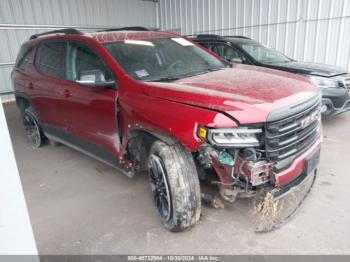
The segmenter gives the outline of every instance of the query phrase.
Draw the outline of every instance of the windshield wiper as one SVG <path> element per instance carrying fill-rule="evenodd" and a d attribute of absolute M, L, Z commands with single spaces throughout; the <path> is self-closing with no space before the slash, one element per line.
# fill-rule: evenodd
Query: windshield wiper
<path fill-rule="evenodd" d="M 208 69 L 210 72 L 222 70 L 223 69 L 227 67 L 217 67 L 215 68 L 208 68 Z"/>
<path fill-rule="evenodd" d="M 147 80 L 147 82 L 168 82 L 175 81 L 180 79 L 194 76 L 204 74 L 209 72 L 216 71 L 223 69 L 224 69 L 224 67 L 222 67 L 217 68 L 205 68 L 204 70 L 188 74 L 181 75 L 174 77 L 163 77 L 156 79 Z"/>
<path fill-rule="evenodd" d="M 292 62 L 289 60 L 284 60 L 280 61 L 274 60 L 263 60 L 259 61 L 260 63 L 271 64 L 285 63 Z"/>
<path fill-rule="evenodd" d="M 275 62 L 271 62 L 271 64 L 278 64 L 281 63 L 279 64 L 291 62 L 289 61 L 277 61 Z"/>
<path fill-rule="evenodd" d="M 178 77 L 163 77 L 161 78 L 149 80 L 146 81 L 148 82 L 168 82 L 175 81 L 181 78 Z"/>
<path fill-rule="evenodd" d="M 181 78 L 185 78 L 199 75 L 204 74 L 215 71 L 217 71 L 225 68 L 206 68 L 201 71 L 195 72 L 188 74 L 186 74 L 179 76 L 179 80 Z"/>

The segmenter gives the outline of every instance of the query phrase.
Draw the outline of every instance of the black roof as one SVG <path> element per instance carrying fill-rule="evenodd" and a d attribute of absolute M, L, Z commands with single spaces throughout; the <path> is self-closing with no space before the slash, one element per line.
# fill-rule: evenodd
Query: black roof
<path fill-rule="evenodd" d="M 213 34 L 200 34 L 196 35 L 188 35 L 185 37 L 189 37 L 195 39 L 225 39 L 222 36 Z"/>
<path fill-rule="evenodd" d="M 229 41 L 235 43 L 260 43 L 252 39 L 248 38 L 233 36 L 228 36 L 224 38 L 226 39 L 224 40 Z"/>
<path fill-rule="evenodd" d="M 140 26 L 130 26 L 128 27 L 111 28 L 109 28 L 97 31 L 99 32 L 103 32 L 118 31 L 151 31 L 160 30 L 157 28 L 148 28 Z"/>
<path fill-rule="evenodd" d="M 194 41 L 203 40 L 215 40 L 228 41 L 236 43 L 252 42 L 259 43 L 250 38 L 245 36 L 236 35 L 230 36 L 223 36 L 212 34 L 199 34 L 197 35 L 187 35 L 186 37 L 192 38 Z"/>
<path fill-rule="evenodd" d="M 245 36 L 237 35 L 225 35 L 224 38 L 237 38 L 242 39 L 253 40 L 250 38 Z"/>

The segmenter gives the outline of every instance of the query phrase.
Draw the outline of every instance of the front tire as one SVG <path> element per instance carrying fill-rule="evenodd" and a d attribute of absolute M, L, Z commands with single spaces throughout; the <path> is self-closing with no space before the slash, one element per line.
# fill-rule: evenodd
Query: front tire
<path fill-rule="evenodd" d="M 201 197 L 198 176 L 192 156 L 180 144 L 168 145 L 161 141 L 155 141 L 151 148 L 148 161 L 149 171 L 149 179 L 154 198 L 154 202 L 159 216 L 163 225 L 171 231 L 176 232 L 182 231 L 198 222 L 201 210 Z"/>

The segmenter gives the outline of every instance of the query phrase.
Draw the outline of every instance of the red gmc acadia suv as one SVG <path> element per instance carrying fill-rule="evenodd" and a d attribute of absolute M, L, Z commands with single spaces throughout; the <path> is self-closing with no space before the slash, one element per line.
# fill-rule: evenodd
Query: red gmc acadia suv
<path fill-rule="evenodd" d="M 172 231 L 181 231 L 193 225 L 199 220 L 201 209 L 201 192 L 199 180 L 205 180 L 211 173 L 216 175 L 216 184 L 223 199 L 232 202 L 241 194 L 253 196 L 257 191 L 277 189 L 281 196 L 310 177 L 315 177 L 316 167 L 319 160 L 321 138 L 320 105 L 321 94 L 318 88 L 303 76 L 252 66 L 231 64 L 226 62 L 187 39 L 176 34 L 144 30 L 140 28 L 124 28 L 107 31 L 84 34 L 74 29 L 58 30 L 35 35 L 21 47 L 12 76 L 17 104 L 22 114 L 28 138 L 35 147 L 41 146 L 46 139 L 70 146 L 113 166 L 130 177 L 147 169 L 156 209 L 164 226 Z"/>

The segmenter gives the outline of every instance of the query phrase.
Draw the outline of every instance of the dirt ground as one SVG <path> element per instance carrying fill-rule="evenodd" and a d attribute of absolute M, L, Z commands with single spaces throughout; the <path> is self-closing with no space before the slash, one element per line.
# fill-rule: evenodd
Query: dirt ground
<path fill-rule="evenodd" d="M 162 227 L 154 209 L 146 175 L 130 179 L 108 166 L 65 146 L 47 146 L 34 150 L 27 144 L 19 113 L 13 102 L 4 106 L 23 187 L 38 249 L 40 254 L 350 254 L 350 204 L 349 199 L 350 177 L 349 167 L 350 159 L 350 112 L 331 119 L 323 120 L 324 139 L 317 179 L 311 194 L 298 214 L 287 224 L 275 231 L 261 234 L 255 233 L 251 215 L 253 204 L 251 200 L 242 199 L 224 209 L 215 209 L 203 207 L 201 221 L 195 228 L 182 233 L 171 233 Z"/>

